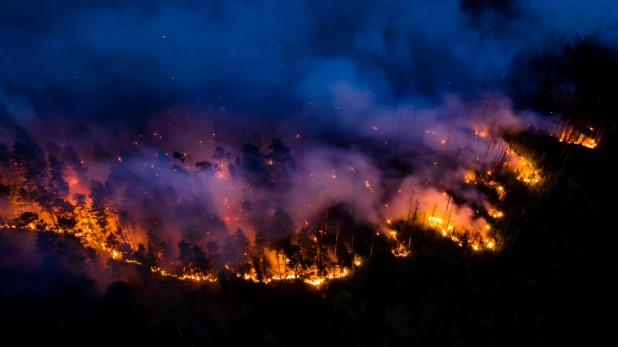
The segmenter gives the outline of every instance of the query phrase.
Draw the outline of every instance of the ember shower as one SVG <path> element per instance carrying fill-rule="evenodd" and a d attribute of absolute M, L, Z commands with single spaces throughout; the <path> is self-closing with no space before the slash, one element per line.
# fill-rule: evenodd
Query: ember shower
<path fill-rule="evenodd" d="M 546 15 L 564 4 L 533 8 L 506 1 L 502 6 L 481 6 L 483 2 L 449 1 L 412 4 L 402 1 L 350 3 L 287 1 L 255 5 L 243 1 L 176 4 L 170 1 L 86 5 L 68 0 L 54 3 L 44 18 L 34 14 L 28 2 L 19 2 L 1 18 L 2 78 L 2 216 L 7 227 L 49 230 L 74 235 L 81 243 L 112 259 L 150 265 L 154 271 L 199 279 L 211 278 L 205 262 L 218 263 L 248 278 L 277 279 L 303 275 L 311 283 L 346 274 L 349 268 L 373 252 L 377 236 L 396 243 L 392 252 L 404 256 L 412 238 L 398 234 L 403 222 L 430 229 L 476 249 L 497 248 L 492 224 L 503 215 L 472 182 L 493 187 L 500 196 L 502 187 L 489 176 L 514 169 L 525 183 L 535 184 L 542 180 L 530 159 L 517 157 L 503 140 L 504 134 L 525 131 L 547 131 L 554 120 L 514 108 L 507 93 L 509 61 L 514 54 L 534 43 L 529 34 L 544 38 L 552 33 L 577 34 Z M 303 269 L 304 257 L 318 259 Z M 583 20 L 577 30 L 591 30 Z"/>

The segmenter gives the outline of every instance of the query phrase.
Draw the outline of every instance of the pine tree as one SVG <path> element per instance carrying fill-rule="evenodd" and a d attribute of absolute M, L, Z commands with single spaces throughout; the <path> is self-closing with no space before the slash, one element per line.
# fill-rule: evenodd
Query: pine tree
<path fill-rule="evenodd" d="M 210 261 L 205 252 L 197 245 L 193 245 L 191 249 L 192 253 L 192 262 L 194 270 L 198 273 L 203 276 L 207 275 L 212 266 Z"/>
<path fill-rule="evenodd" d="M 181 230 L 181 234 L 183 239 L 184 240 L 190 244 L 197 244 L 202 242 L 203 240 L 203 236 L 196 226 L 192 225 L 187 225 Z"/>
<path fill-rule="evenodd" d="M 241 254 L 245 255 L 245 253 L 248 253 L 250 244 L 249 240 L 241 229 L 237 229 L 233 236 L 233 241 L 236 248 L 237 249 L 238 249 Z"/>
<path fill-rule="evenodd" d="M 66 198 L 69 192 L 69 184 L 65 180 L 65 176 L 66 166 L 64 162 L 59 160 L 55 156 L 50 155 L 48 159 L 49 161 L 50 181 L 51 191 L 58 197 L 63 199 Z"/>
<path fill-rule="evenodd" d="M 223 251 L 223 257 L 226 262 L 230 265 L 233 270 L 235 270 L 238 263 L 239 258 L 238 256 L 238 252 L 234 243 L 232 235 L 227 235 L 224 242 Z"/>
<path fill-rule="evenodd" d="M 292 237 L 294 234 L 295 227 L 291 218 L 287 212 L 281 209 L 277 209 L 274 214 L 272 218 L 271 224 L 269 229 L 268 240 L 272 248 L 278 248 L 282 242 Z"/>
<path fill-rule="evenodd" d="M 222 170 L 222 161 L 225 159 L 229 159 L 231 154 L 229 153 L 231 152 L 226 152 L 224 148 L 220 146 L 217 146 L 214 151 L 212 157 L 216 162 L 216 166 L 214 167 L 218 170 Z"/>
<path fill-rule="evenodd" d="M 301 260 L 304 265 L 309 268 L 313 266 L 317 255 L 317 244 L 311 237 L 311 232 L 309 227 L 301 229 L 301 230 L 297 236 L 297 242 L 301 249 Z"/>
<path fill-rule="evenodd" d="M 264 279 L 270 276 L 268 272 L 269 267 L 265 257 L 265 250 L 267 243 L 266 234 L 263 230 L 259 230 L 256 234 L 254 243 L 257 255 L 254 262 L 257 265 L 253 266 L 258 274 L 258 279 Z"/>
<path fill-rule="evenodd" d="M 182 265 L 187 266 L 191 260 L 191 244 L 184 240 L 182 240 L 178 242 L 178 260 Z"/>
<path fill-rule="evenodd" d="M 200 171 L 201 172 L 209 173 L 210 174 L 214 173 L 215 169 L 212 163 L 208 161 L 203 161 L 196 163 L 196 169 L 197 167 Z"/>
<path fill-rule="evenodd" d="M 13 147 L 13 161 L 17 172 L 22 176 L 24 183 L 24 187 L 31 193 L 40 187 L 44 187 L 47 179 L 47 167 L 48 167 L 44 151 L 36 143 L 31 140 L 23 128 L 16 128 L 17 139 Z"/>

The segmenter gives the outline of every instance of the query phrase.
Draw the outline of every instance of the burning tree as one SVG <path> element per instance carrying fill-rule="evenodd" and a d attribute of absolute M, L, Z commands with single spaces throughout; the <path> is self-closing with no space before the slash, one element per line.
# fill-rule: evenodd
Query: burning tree
<path fill-rule="evenodd" d="M 39 230 L 47 229 L 69 234 L 84 245 L 109 256 L 111 260 L 142 266 L 144 270 L 171 277 L 198 281 L 213 280 L 225 269 L 239 277 L 262 282 L 293 280 L 320 286 L 327 279 L 345 277 L 354 266 L 360 266 L 362 259 L 387 248 L 400 257 L 410 253 L 412 231 L 423 233 L 432 229 L 461 245 L 481 249 L 486 248 L 487 240 L 476 237 L 467 237 L 462 230 L 456 234 L 449 218 L 451 212 L 445 213 L 442 227 L 435 223 L 443 217 L 434 216 L 421 222 L 418 201 L 410 224 L 411 205 L 404 224 L 405 214 L 389 220 L 386 226 L 355 220 L 354 204 L 333 200 L 311 207 L 305 216 L 291 213 L 276 199 L 267 198 L 281 194 L 293 186 L 297 173 L 290 148 L 280 139 L 273 138 L 266 155 L 257 144 L 247 143 L 241 148 L 241 157 L 226 166 L 230 175 L 223 175 L 226 163 L 232 155 L 222 147 L 216 146 L 210 161 L 197 162 L 193 168 L 187 155 L 176 150 L 170 158 L 165 153 L 138 148 L 120 149 L 120 155 L 111 164 L 107 180 L 83 179 L 88 171 L 73 148 L 68 150 L 49 144 L 49 156 L 22 132 L 14 146 L 13 153 L 5 153 L 14 164 L 3 170 L 4 183 L 14 174 L 23 187 L 18 189 L 12 184 L 2 184 L 3 195 L 27 204 L 30 210 L 14 225 Z M 238 204 L 228 203 L 227 193 L 208 194 L 204 187 L 238 186 L 239 182 L 240 188 Z M 377 183 L 373 185 L 352 166 L 347 173 L 360 177 L 355 188 L 369 195 L 382 188 Z M 253 244 L 240 228 L 230 235 L 227 228 L 235 223 L 247 225 L 255 231 Z M 343 174 L 331 171 L 326 178 L 337 185 Z M 79 186 L 71 186 L 65 179 L 77 174 Z M 450 212 L 455 204 L 449 204 L 454 193 L 449 192 L 446 208 Z M 218 200 L 224 200 L 224 216 L 217 210 Z M 305 217 L 304 225 L 297 229 L 295 219 Z M 180 234 L 179 238 L 170 237 L 170 232 Z M 186 185 L 190 189 L 178 189 L 179 185 Z M 204 172 L 218 175 L 200 175 Z"/>

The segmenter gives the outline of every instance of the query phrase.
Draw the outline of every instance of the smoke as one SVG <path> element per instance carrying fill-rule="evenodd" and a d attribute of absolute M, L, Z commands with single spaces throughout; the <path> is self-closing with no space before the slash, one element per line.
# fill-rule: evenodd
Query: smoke
<path fill-rule="evenodd" d="M 0 46 L 4 59 L 0 65 L 1 141 L 10 147 L 20 138 L 16 127 L 22 127 L 39 146 L 66 164 L 67 199 L 77 205 L 75 194 L 90 195 L 94 189 L 103 203 L 113 202 L 117 225 L 132 226 L 134 244 L 153 239 L 175 245 L 189 229 L 220 238 L 239 227 L 254 233 L 267 227 L 264 218 L 280 208 L 288 212 L 296 228 L 307 224 L 328 207 L 344 202 L 357 221 L 374 225 L 405 218 L 414 207 L 424 217 L 438 217 L 461 228 L 485 232 L 487 223 L 477 210 L 488 207 L 486 195 L 460 182 L 467 171 L 484 169 L 501 160 L 505 152 L 504 133 L 545 130 L 546 122 L 532 112 L 516 110 L 505 88 L 510 61 L 520 50 L 540 44 L 549 34 L 575 35 L 597 31 L 603 41 L 615 37 L 602 13 L 618 12 L 616 3 L 565 4 L 561 1 L 523 4 L 513 1 L 345 1 L 270 1 L 257 3 L 245 1 L 63 1 L 41 4 L 30 1 L 10 1 L 9 11 L 0 11 Z M 277 148 L 273 137 L 286 143 Z M 575 13 L 587 15 L 573 21 Z M 220 145 L 224 152 L 212 155 Z"/>
<path fill-rule="evenodd" d="M 304 109 L 308 102 L 318 102 L 315 91 L 323 93 L 338 82 L 344 81 L 371 92 L 377 103 L 390 103 L 405 96 L 418 96 L 436 101 L 445 92 L 473 94 L 499 85 L 511 57 L 522 48 L 539 44 L 550 33 L 568 36 L 598 32 L 611 39 L 612 32 L 606 29 L 613 24 L 607 16 L 617 5 L 610 1 L 566 4 L 560 1 L 524 4 L 514 1 L 443 1 L 427 2 L 387 1 L 340 2 L 335 5 L 322 1 L 273 1 L 254 3 L 243 1 L 145 1 L 115 2 L 61 0 L 48 5 L 28 1 L 12 1 L 0 18 L 0 46 L 4 59 L 0 67 L 0 82 L 13 99 L 28 100 L 33 115 L 40 118 L 53 117 L 59 112 L 73 119 L 97 120 L 109 126 L 126 126 L 139 133 L 147 126 L 150 114 L 174 105 L 204 105 L 236 111 L 268 114 L 280 119 Z M 484 24 L 492 19 L 503 24 L 500 28 Z"/>

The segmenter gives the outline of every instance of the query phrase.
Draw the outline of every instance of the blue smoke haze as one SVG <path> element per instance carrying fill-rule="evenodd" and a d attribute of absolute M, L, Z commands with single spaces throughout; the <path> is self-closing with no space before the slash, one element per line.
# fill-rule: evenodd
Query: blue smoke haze
<path fill-rule="evenodd" d="M 555 38 L 594 34 L 604 43 L 618 42 L 618 25 L 612 14 L 618 13 L 617 0 L 549 0 L 529 2 L 510 0 L 341 0 L 2 0 L 0 10 L 0 141 L 11 146 L 11 131 L 4 131 L 6 125 L 23 124 L 42 147 L 49 140 L 65 151 L 64 160 L 89 172 L 72 178 L 122 183 L 128 197 L 136 198 L 147 191 L 150 197 L 130 206 L 143 225 L 161 221 L 153 235 L 176 242 L 186 217 L 177 217 L 172 206 L 187 210 L 212 230 L 224 225 L 220 213 L 247 200 L 286 208 L 299 226 L 308 214 L 334 200 L 351 203 L 359 220 L 374 224 L 404 212 L 406 201 L 396 198 L 398 190 L 416 191 L 426 210 L 451 203 L 443 192 L 446 183 L 465 169 L 478 168 L 479 151 L 495 158 L 500 148 L 487 152 L 470 130 L 480 126 L 488 108 L 484 97 L 494 88 L 488 131 L 490 137 L 501 136 L 505 129 L 546 128 L 535 123 L 535 114 L 515 111 L 506 89 L 512 58 L 527 51 L 558 49 Z M 270 137 L 280 137 L 292 148 L 299 165 L 284 190 L 234 190 L 235 180 L 220 180 L 202 173 L 189 180 L 159 162 L 159 152 L 187 151 L 187 164 L 212 159 L 214 146 L 223 145 L 236 157 L 243 142 L 255 140 L 257 131 L 267 143 Z M 398 153 L 415 175 L 403 177 L 386 162 L 392 153 Z M 483 193 L 461 189 L 459 194 L 478 206 L 483 203 Z M 56 265 L 46 260 L 29 267 L 39 272 Z M 68 158 L 68 145 L 79 154 Z M 436 153 L 446 166 L 437 166 Z"/>
<path fill-rule="evenodd" d="M 571 36 L 595 33 L 608 42 L 617 37 L 610 13 L 618 13 L 618 2 L 601 0 L 582 2 L 557 0 L 537 2 L 470 0 L 406 1 L 399 0 L 379 1 L 274 0 L 264 1 L 234 0 L 150 0 L 146 1 L 60 0 L 55 1 L 5 0 L 0 11 L 0 86 L 3 103 L 10 109 L 31 107 L 37 117 L 47 117 L 59 111 L 69 116 L 143 124 L 150 113 L 176 105 L 212 106 L 240 113 L 253 112 L 282 117 L 297 113 L 311 103 L 320 107 L 333 107 L 331 87 L 342 82 L 369 93 L 376 104 L 392 104 L 397 100 L 422 98 L 434 103 L 445 93 L 474 94 L 497 85 L 506 74 L 510 59 L 523 48 L 539 45 L 549 34 Z"/>

